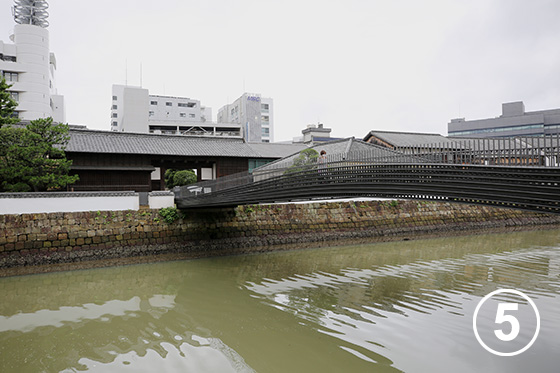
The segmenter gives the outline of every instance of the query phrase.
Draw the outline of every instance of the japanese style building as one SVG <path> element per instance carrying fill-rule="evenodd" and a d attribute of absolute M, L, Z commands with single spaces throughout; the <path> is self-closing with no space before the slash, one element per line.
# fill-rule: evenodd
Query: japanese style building
<path fill-rule="evenodd" d="M 92 130 L 81 128 L 70 128 L 70 140 L 66 148 L 67 158 L 74 161 L 70 173 L 80 175 L 80 180 L 69 188 L 76 191 L 86 191 L 123 190 L 146 192 L 165 189 L 164 174 L 167 169 L 194 169 L 199 181 L 214 179 L 237 173 L 250 171 L 256 167 L 298 152 L 307 147 L 301 144 L 248 143 L 240 138 L 221 138 L 134 133 Z"/>

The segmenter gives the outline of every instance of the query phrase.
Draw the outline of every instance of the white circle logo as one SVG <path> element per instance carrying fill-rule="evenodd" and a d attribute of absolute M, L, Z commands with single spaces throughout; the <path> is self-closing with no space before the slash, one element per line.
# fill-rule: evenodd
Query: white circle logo
<path fill-rule="evenodd" d="M 480 300 L 475 310 L 473 317 L 473 330 L 476 338 L 483 348 L 492 353 L 499 356 L 514 356 L 522 353 L 528 349 L 535 341 L 538 335 L 540 328 L 540 316 L 537 308 L 534 302 L 526 295 L 520 291 L 512 289 L 499 289 L 490 293 Z M 486 302 L 493 297 L 502 293 L 509 293 L 526 300 L 531 307 L 523 304 L 520 310 L 520 303 L 514 302 Z M 534 332 L 531 339 L 531 332 L 534 327 Z M 481 324 L 484 326 L 480 327 L 476 324 Z M 479 311 L 481 316 L 479 321 Z M 498 351 L 498 349 L 508 351 Z"/>

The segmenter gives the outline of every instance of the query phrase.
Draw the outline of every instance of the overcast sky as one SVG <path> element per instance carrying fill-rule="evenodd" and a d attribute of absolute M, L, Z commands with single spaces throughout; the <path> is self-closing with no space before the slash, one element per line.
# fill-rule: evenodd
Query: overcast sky
<path fill-rule="evenodd" d="M 447 123 L 453 118 L 477 119 L 500 116 L 502 102 L 524 101 L 527 111 L 560 108 L 560 1 L 554 0 L 296 0 L 157 0 L 95 0 L 50 0 L 50 50 L 56 54 L 58 65 L 56 81 L 59 93 L 65 96 L 67 122 L 99 129 L 110 130 L 111 88 L 113 84 L 140 85 L 140 65 L 142 69 L 142 86 L 152 94 L 190 97 L 212 108 L 214 121 L 220 107 L 235 100 L 246 91 L 274 99 L 275 141 L 288 140 L 300 135 L 307 124 L 320 122 L 332 129 L 331 136 L 363 138 L 372 129 L 447 134 Z M 0 0 L 0 40 L 8 42 L 14 23 L 11 14 L 12 0 Z"/>

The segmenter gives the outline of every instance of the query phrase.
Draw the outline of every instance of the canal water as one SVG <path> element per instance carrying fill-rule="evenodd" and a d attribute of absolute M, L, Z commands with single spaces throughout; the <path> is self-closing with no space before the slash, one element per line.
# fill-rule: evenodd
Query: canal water
<path fill-rule="evenodd" d="M 0 372 L 391 372 L 558 372 L 560 365 L 560 230 L 548 230 L 373 244 L 137 265 L 4 278 L 0 278 Z M 517 338 L 521 347 L 533 339 L 529 348 L 515 356 L 505 357 L 492 354 L 479 343 L 473 330 L 473 316 L 480 301 L 496 289 L 514 289 L 526 295 L 538 310 L 540 325 L 537 332 L 537 317 L 528 301 L 520 296 L 505 293 L 489 299 L 487 305 L 515 304 L 518 309 L 481 306 L 477 327 L 482 341 L 495 351 L 509 348 L 514 352 L 521 348 L 490 340 L 495 330 Z M 513 333 L 516 322 L 519 330 Z"/>

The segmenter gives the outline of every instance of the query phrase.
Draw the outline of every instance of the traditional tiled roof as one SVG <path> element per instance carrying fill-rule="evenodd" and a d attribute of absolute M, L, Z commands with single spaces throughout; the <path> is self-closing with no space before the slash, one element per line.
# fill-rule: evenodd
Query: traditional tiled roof
<path fill-rule="evenodd" d="M 276 159 L 285 157 L 300 151 L 308 147 L 302 143 L 287 144 L 275 143 L 249 143 L 248 145 L 263 158 L 271 158 Z"/>
<path fill-rule="evenodd" d="M 402 155 L 401 153 L 387 148 L 365 142 L 361 140 L 360 140 L 353 137 L 319 144 L 309 147 L 315 149 L 319 154 L 323 149 L 327 154 L 327 160 L 332 161 L 345 159 L 349 160 L 350 158 L 359 157 L 359 153 L 374 152 L 379 156 L 389 157 Z M 289 167 L 297 156 L 302 149 L 301 149 L 288 156 L 260 167 L 261 170 L 282 167 Z"/>
<path fill-rule="evenodd" d="M 6 193 L 0 193 L 0 199 L 13 199 L 17 198 L 21 199 L 30 198 L 66 198 L 89 197 L 118 197 L 137 196 L 139 193 L 132 191 L 110 191 L 74 192 L 54 192 L 51 191 L 47 192 L 28 192 Z"/>
<path fill-rule="evenodd" d="M 367 142 L 372 137 L 377 138 L 395 147 L 407 147 L 441 143 L 453 142 L 441 134 L 421 133 L 404 132 L 382 131 L 373 130 L 368 133 L 364 139 Z"/>
<path fill-rule="evenodd" d="M 235 138 L 203 137 L 154 134 L 146 134 L 95 130 L 79 129 L 69 129 L 70 139 L 66 149 L 67 152 L 125 154 L 165 155 L 178 156 L 208 156 L 254 158 L 280 158 L 286 155 L 301 150 L 301 146 L 295 146 L 291 144 L 248 144 L 243 139 Z"/>

